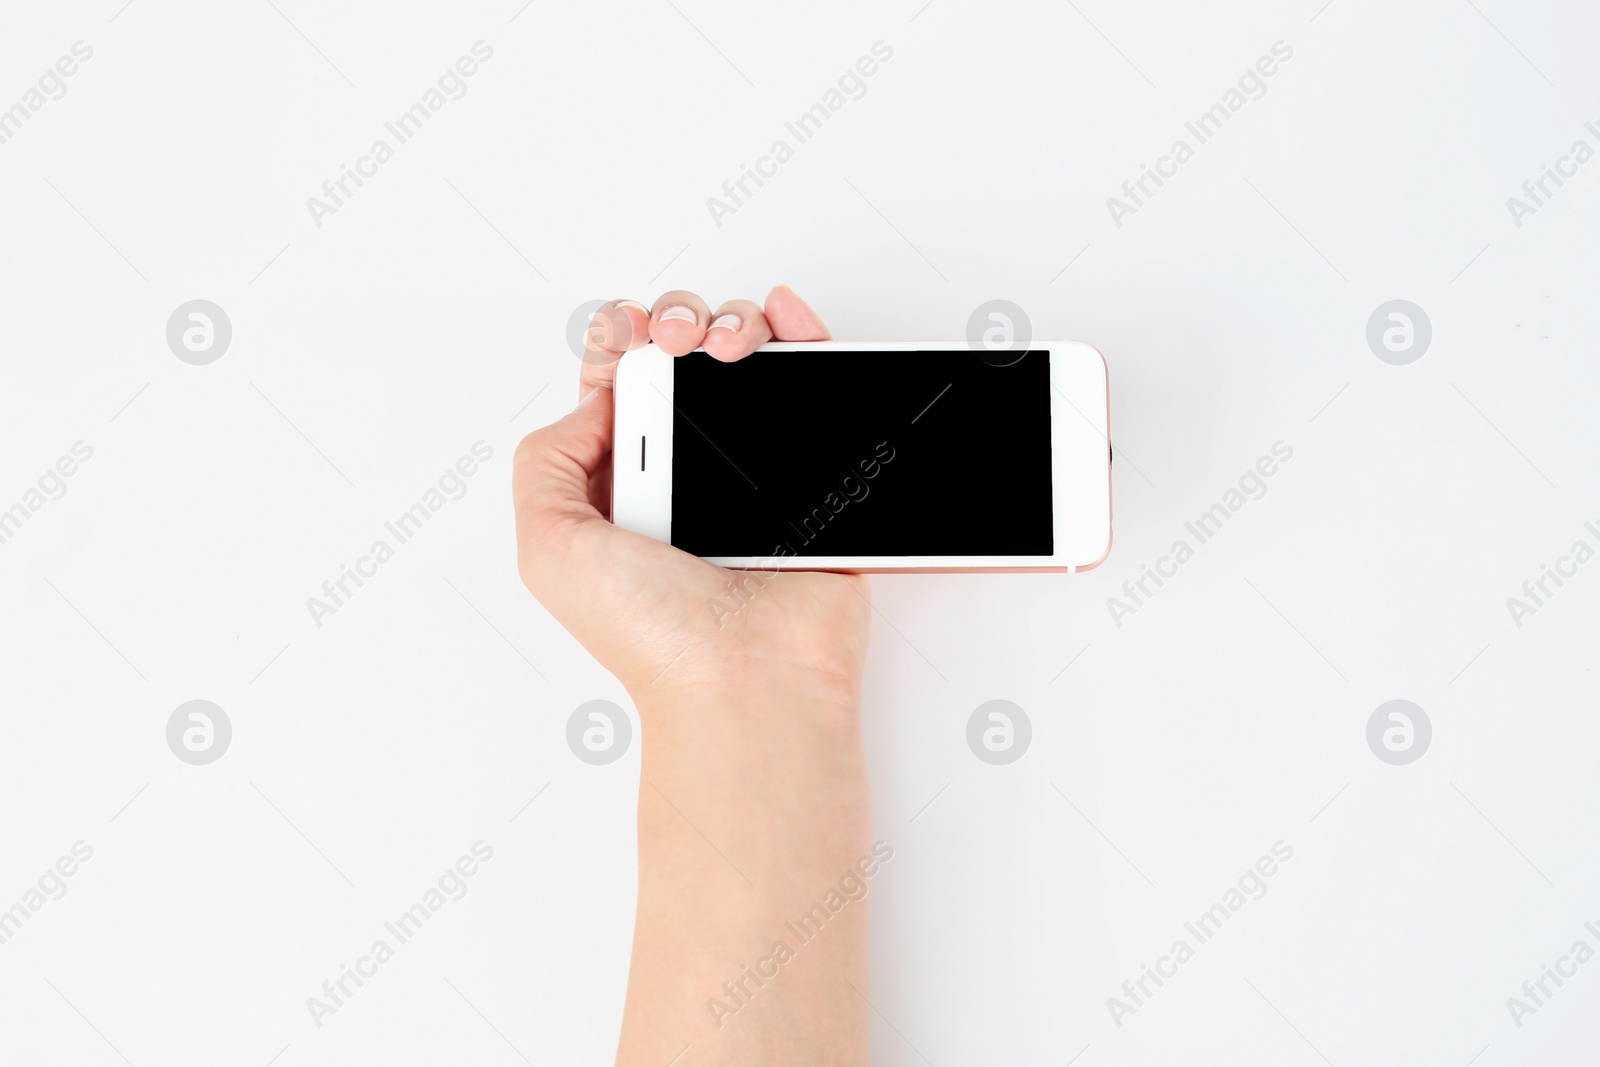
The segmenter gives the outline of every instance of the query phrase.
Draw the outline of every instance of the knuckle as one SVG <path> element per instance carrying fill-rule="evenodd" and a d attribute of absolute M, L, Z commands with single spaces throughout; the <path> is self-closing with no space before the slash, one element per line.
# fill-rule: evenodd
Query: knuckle
<path fill-rule="evenodd" d="M 516 447 L 513 456 L 513 471 L 522 471 L 528 469 L 538 461 L 544 452 L 544 430 L 535 430 L 521 439 Z"/>

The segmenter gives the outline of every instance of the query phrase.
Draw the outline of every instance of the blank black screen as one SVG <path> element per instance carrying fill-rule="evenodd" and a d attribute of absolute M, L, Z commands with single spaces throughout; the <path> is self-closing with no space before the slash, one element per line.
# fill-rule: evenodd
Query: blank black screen
<path fill-rule="evenodd" d="M 726 364 L 698 352 L 675 360 L 671 539 L 674 546 L 699 556 L 1052 555 L 1053 549 L 1049 355 L 1041 350 L 1023 354 L 908 350 L 892 352 L 767 352 Z"/>

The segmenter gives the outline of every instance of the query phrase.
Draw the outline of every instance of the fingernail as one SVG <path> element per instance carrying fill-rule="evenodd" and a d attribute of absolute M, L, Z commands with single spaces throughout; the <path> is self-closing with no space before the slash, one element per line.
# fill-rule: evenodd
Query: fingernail
<path fill-rule="evenodd" d="M 597 386 L 584 395 L 576 407 L 580 409 L 590 404 L 598 395 L 603 387 Z"/>
<path fill-rule="evenodd" d="M 672 321 L 683 321 L 698 324 L 698 316 L 695 310 L 687 305 L 672 305 L 662 310 L 657 318 L 661 322 Z"/>
<path fill-rule="evenodd" d="M 726 329 L 736 333 L 742 326 L 742 319 L 739 315 L 732 313 L 727 313 L 717 317 L 711 323 L 708 329 Z"/>
<path fill-rule="evenodd" d="M 636 301 L 623 299 L 613 301 L 614 306 L 619 307 L 625 307 L 637 309 L 648 316 L 649 312 L 648 308 Z"/>

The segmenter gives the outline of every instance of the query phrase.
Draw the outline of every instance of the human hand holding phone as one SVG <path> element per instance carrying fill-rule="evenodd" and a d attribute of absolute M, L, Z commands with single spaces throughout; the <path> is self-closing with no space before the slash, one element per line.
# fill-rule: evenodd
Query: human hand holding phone
<path fill-rule="evenodd" d="M 795 668 L 848 677 L 859 676 L 866 638 L 867 606 L 863 579 L 830 574 L 796 573 L 768 583 L 745 572 L 720 568 L 659 542 L 613 525 L 610 521 L 614 399 L 611 391 L 620 358 L 650 341 L 674 357 L 702 348 L 720 361 L 738 361 L 769 340 L 816 341 L 830 338 L 819 316 L 786 286 L 769 294 L 765 308 L 749 300 L 728 301 L 713 314 L 698 295 L 684 291 L 667 292 L 648 310 L 634 301 L 612 301 L 597 310 L 582 363 L 579 406 L 565 418 L 526 437 L 513 462 L 520 573 L 531 592 L 631 692 L 699 684 L 744 664 L 782 661 Z M 752 610 L 717 611 L 712 604 L 737 605 L 744 600 Z"/>
<path fill-rule="evenodd" d="M 713 313 L 696 294 L 666 293 L 650 308 L 615 300 L 597 311 L 581 370 L 579 406 L 564 418 L 528 436 L 517 449 L 513 470 L 519 569 L 528 589 L 627 689 L 640 715 L 639 886 L 632 959 L 617 1064 L 661 1066 L 693 1044 L 695 1064 L 867 1063 L 869 1051 L 869 899 L 850 904 L 800 955 L 758 987 L 746 974 L 816 898 L 872 851 L 870 797 L 861 735 L 859 697 L 869 630 L 866 579 L 853 575 L 791 571 L 765 579 L 715 565 L 610 522 L 613 384 L 619 359 L 648 341 L 675 357 L 702 348 L 718 360 L 739 360 L 768 340 L 813 341 L 830 337 L 817 315 L 788 288 L 778 287 L 764 305 L 732 300 Z M 743 591 L 736 612 L 713 610 L 734 588 Z"/>

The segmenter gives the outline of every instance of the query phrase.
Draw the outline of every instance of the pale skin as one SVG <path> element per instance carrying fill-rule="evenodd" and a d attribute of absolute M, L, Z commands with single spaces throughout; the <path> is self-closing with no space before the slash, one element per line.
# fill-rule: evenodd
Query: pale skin
<path fill-rule="evenodd" d="M 524 438 L 515 457 L 514 484 L 520 573 L 531 592 L 628 689 L 640 716 L 639 883 L 632 960 L 616 1064 L 625 1067 L 688 1066 L 786 1064 L 861 1065 L 869 1059 L 869 897 L 851 902 L 803 946 L 787 928 L 872 850 L 870 797 L 860 726 L 860 685 L 870 627 L 866 580 L 857 576 L 789 571 L 765 581 L 719 567 L 609 523 L 612 386 L 619 358 L 650 340 L 674 357 L 701 348 L 720 360 L 741 360 L 766 340 L 828 340 L 822 321 L 797 295 L 781 285 L 762 304 L 732 300 L 713 311 L 693 292 L 666 292 L 650 307 L 614 300 L 597 311 L 580 375 L 579 405 L 570 415 Z M 795 954 L 759 987 L 746 977 L 781 939 Z M 742 980 L 735 1012 L 718 1015 L 707 1001 L 735 1006 L 723 983 Z M 732 614 L 712 611 L 712 600 L 731 605 L 730 581 L 745 605 Z"/>

